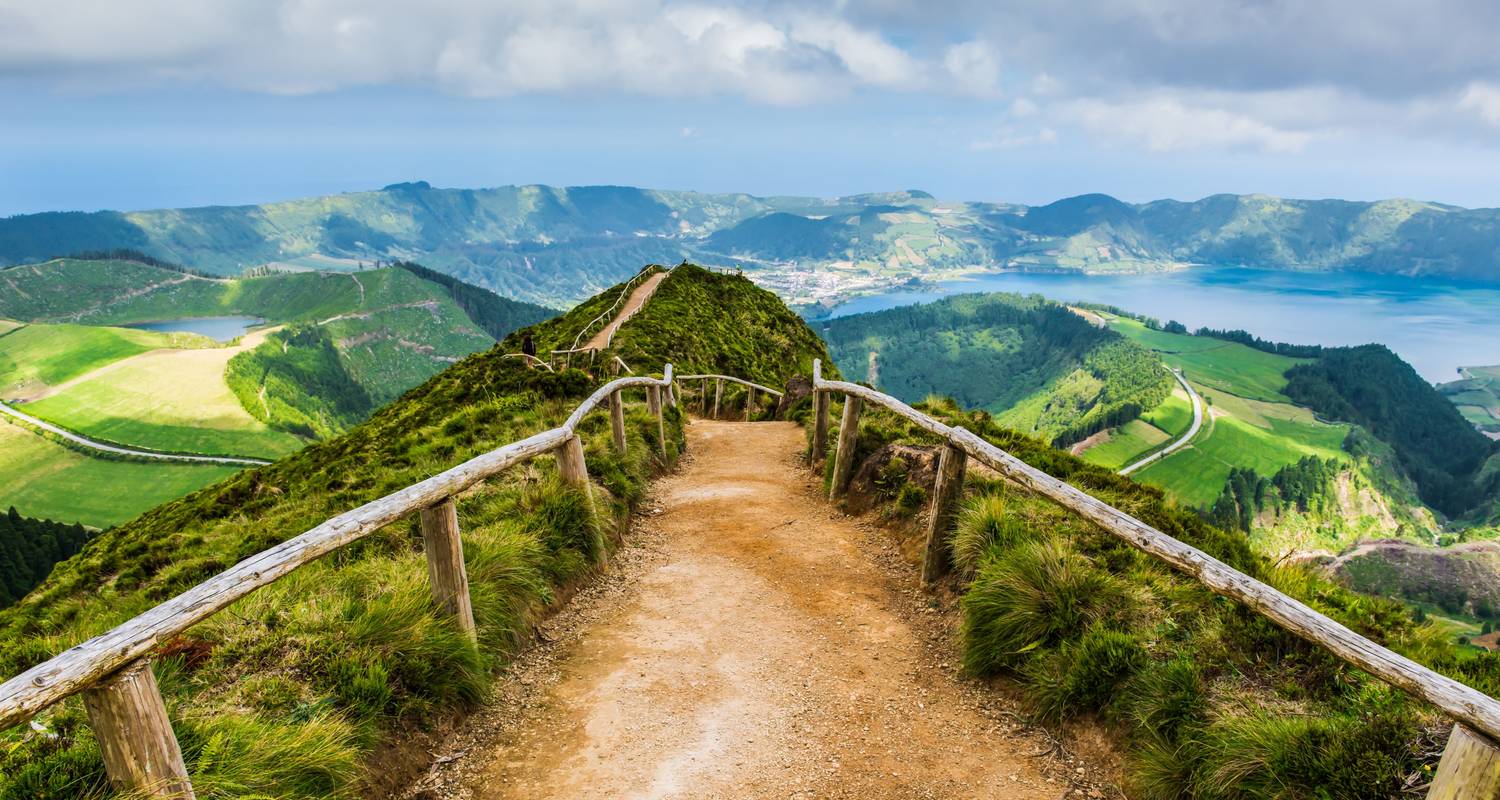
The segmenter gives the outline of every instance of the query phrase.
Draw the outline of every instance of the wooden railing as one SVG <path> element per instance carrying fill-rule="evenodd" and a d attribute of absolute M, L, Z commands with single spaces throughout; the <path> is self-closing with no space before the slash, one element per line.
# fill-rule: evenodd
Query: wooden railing
<path fill-rule="evenodd" d="M 725 383 L 729 382 L 745 386 L 747 390 L 745 408 L 745 420 L 750 421 L 754 412 L 755 400 L 755 392 L 759 391 L 778 398 L 782 397 L 782 392 L 753 382 L 732 376 L 716 374 L 680 375 L 678 380 L 701 380 L 700 404 L 702 414 L 715 419 L 719 418 Z M 713 379 L 716 385 L 711 415 L 708 403 L 708 382 Z"/>
<path fill-rule="evenodd" d="M 849 485 L 863 404 L 867 402 L 884 408 L 943 440 L 926 535 L 922 572 L 924 581 L 931 583 L 949 570 L 945 535 L 962 488 L 967 459 L 973 457 L 1021 487 L 1047 497 L 1143 551 L 1161 559 L 1220 595 L 1236 600 L 1290 632 L 1328 650 L 1341 659 L 1410 694 L 1428 702 L 1457 721 L 1428 794 L 1427 798 L 1500 798 L 1500 701 L 1375 643 L 1291 597 L 1251 577 L 1052 476 L 1033 467 L 961 427 L 951 427 L 882 392 L 852 383 L 822 379 L 820 360 L 813 361 L 814 412 L 813 456 L 821 459 L 827 450 L 831 396 L 837 392 L 845 397 L 833 467 L 830 497 L 839 498 Z"/>
<path fill-rule="evenodd" d="M 594 330 L 595 326 L 603 323 L 607 325 L 617 310 L 624 304 L 631 294 L 635 283 L 649 274 L 654 274 L 650 266 L 643 269 L 625 283 L 616 299 L 612 304 L 583 327 L 576 336 L 569 348 L 552 350 L 551 354 L 554 359 L 560 355 L 565 357 L 565 366 L 570 364 L 571 357 L 573 353 L 583 352 L 579 345 Z"/>
<path fill-rule="evenodd" d="M 88 640 L 0 684 L 0 730 L 19 724 L 66 698 L 80 692 L 111 781 L 118 789 L 156 797 L 193 798 L 192 787 L 149 662 L 154 648 L 242 598 L 305 565 L 413 513 L 419 513 L 430 582 L 436 604 L 472 640 L 476 635 L 454 497 L 473 485 L 538 456 L 553 453 L 563 481 L 586 490 L 588 479 L 583 447 L 577 428 L 586 415 L 608 401 L 614 447 L 623 452 L 626 447 L 623 390 L 645 388 L 649 411 L 656 416 L 662 452 L 666 453 L 662 392 L 670 399 L 674 368 L 667 363 L 662 378 L 630 377 L 609 381 L 575 408 L 563 425 L 485 453 L 437 475 L 329 519 L 302 534 L 248 558 L 228 570 L 102 634 Z"/>

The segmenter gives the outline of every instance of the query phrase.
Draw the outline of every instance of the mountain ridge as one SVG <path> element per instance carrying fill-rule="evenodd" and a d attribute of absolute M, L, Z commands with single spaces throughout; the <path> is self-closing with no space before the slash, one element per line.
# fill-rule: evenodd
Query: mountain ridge
<path fill-rule="evenodd" d="M 370 190 L 249 205 L 127 211 L 49 212 L 0 218 L 0 265 L 33 262 L 84 249 L 128 248 L 224 276 L 262 265 L 355 267 L 362 261 L 411 260 L 518 299 L 554 305 L 576 302 L 634 273 L 639 264 L 691 260 L 718 265 L 745 264 L 796 304 L 828 298 L 815 288 L 798 295 L 798 277 L 827 272 L 853 285 L 874 280 L 884 285 L 974 269 L 1141 271 L 1208 265 L 1250 265 L 1279 269 L 1347 270 L 1500 282 L 1500 211 L 1401 198 L 1369 201 L 1218 194 L 1190 201 L 1167 199 L 1131 204 L 1103 194 L 1086 194 L 1036 206 L 996 201 L 950 201 L 915 190 L 821 198 L 600 186 L 509 185 L 477 189 L 437 188 L 421 180 Z"/>

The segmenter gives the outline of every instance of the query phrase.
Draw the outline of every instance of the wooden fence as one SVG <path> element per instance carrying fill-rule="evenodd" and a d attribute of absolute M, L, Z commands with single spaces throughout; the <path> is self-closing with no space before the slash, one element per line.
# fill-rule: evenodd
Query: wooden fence
<path fill-rule="evenodd" d="M 644 387 L 665 450 L 662 392 L 670 394 L 674 369 L 667 363 L 663 378 L 629 377 L 610 381 L 577 406 L 563 425 L 485 453 L 437 475 L 336 516 L 295 537 L 248 558 L 228 570 L 110 630 L 84 642 L 0 684 L 0 730 L 17 725 L 70 696 L 80 693 L 112 784 L 119 789 L 179 800 L 194 797 L 180 750 L 149 664 L 151 652 L 159 645 L 260 588 L 317 559 L 414 513 L 419 514 L 430 582 L 436 604 L 469 638 L 476 636 L 454 497 L 473 485 L 538 456 L 553 454 L 564 482 L 586 488 L 588 481 L 583 446 L 576 429 L 586 415 L 608 401 L 614 447 L 626 448 L 622 391 Z"/>
<path fill-rule="evenodd" d="M 834 457 L 830 496 L 835 499 L 846 491 L 851 477 L 860 416 L 865 402 L 883 407 L 943 440 L 927 531 L 922 570 L 924 580 L 930 583 L 949 570 L 945 537 L 962 484 L 968 458 L 975 458 L 1017 485 L 1047 497 L 1190 576 L 1214 592 L 1237 601 L 1289 631 L 1328 650 L 1341 659 L 1410 694 L 1425 700 L 1457 721 L 1427 798 L 1500 798 L 1500 717 L 1500 701 L 1432 670 L 1371 641 L 1295 599 L 1228 566 L 1214 558 L 1033 467 L 961 427 L 950 427 L 884 393 L 850 382 L 823 380 L 820 360 L 813 361 L 814 412 L 813 455 L 819 459 L 826 452 L 832 394 L 843 394 L 845 399 Z"/>
<path fill-rule="evenodd" d="M 782 392 L 756 383 L 732 376 L 718 374 L 678 375 L 678 379 L 683 381 L 696 380 L 700 381 L 700 406 L 703 416 L 719 419 L 726 381 L 746 387 L 745 420 L 750 421 L 753 415 L 755 406 L 755 393 L 758 391 L 778 398 L 782 397 Z M 708 388 L 710 379 L 716 383 L 711 414 L 708 402 Z"/>

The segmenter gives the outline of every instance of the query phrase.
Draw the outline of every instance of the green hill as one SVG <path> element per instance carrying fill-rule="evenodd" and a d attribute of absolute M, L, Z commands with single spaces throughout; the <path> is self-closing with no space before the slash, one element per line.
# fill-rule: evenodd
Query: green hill
<path fill-rule="evenodd" d="M 623 456 L 612 450 L 607 415 L 595 414 L 583 426 L 599 518 L 591 522 L 583 496 L 562 486 L 548 457 L 467 492 L 458 501 L 481 644 L 471 645 L 434 615 L 415 528 L 400 522 L 335 556 L 308 566 L 199 626 L 174 645 L 191 657 L 162 659 L 160 678 L 199 796 L 313 798 L 351 795 L 372 747 L 396 730 L 435 721 L 482 698 L 493 674 L 529 639 L 535 617 L 598 566 L 653 473 L 670 466 L 680 449 L 679 416 L 668 408 L 667 456 L 658 456 L 657 425 L 637 395 L 627 410 L 630 446 Z M 516 341 L 457 362 L 339 436 L 164 505 L 96 537 L 18 604 L 0 612 L 0 675 L 11 675 L 132 616 L 244 558 L 336 514 L 496 447 L 557 425 L 600 382 L 577 370 L 553 373 L 505 357 Z M 826 354 L 817 338 L 778 299 L 745 280 L 684 266 L 665 279 L 652 303 L 621 330 L 617 347 L 639 371 L 658 370 L 669 360 L 682 372 L 728 369 L 777 386 Z M 0 798 L 86 798 L 106 795 L 99 754 L 75 700 L 39 719 L 55 737 L 28 736 L 25 728 L 0 733 Z M 540 346 L 569 340 L 613 298 L 608 294 L 533 328 Z"/>
<path fill-rule="evenodd" d="M 1464 367 L 1459 371 L 1465 376 L 1459 380 L 1440 385 L 1438 390 L 1455 405 L 1466 420 L 1482 431 L 1491 434 L 1491 438 L 1500 438 L 1500 366 Z"/>
<path fill-rule="evenodd" d="M 463 357 L 493 346 L 497 337 L 555 314 L 549 309 L 505 299 L 413 264 L 349 273 L 280 273 L 240 279 L 209 279 L 167 266 L 127 258 L 102 261 L 66 259 L 0 270 L 0 315 L 26 322 L 0 335 L 0 399 L 22 401 L 19 410 L 82 435 L 122 446 L 167 452 L 274 459 L 341 431 Z M 121 522 L 153 506 L 223 478 L 224 467 L 103 460 L 96 450 L 40 439 L 21 426 L 9 424 L 0 446 L 0 462 L 10 462 L 0 499 L 26 513 L 102 527 Z M 203 336 L 105 326 L 241 314 L 269 325 L 223 346 Z M 149 491 L 120 491 L 115 482 L 129 475 L 151 486 Z"/>
<path fill-rule="evenodd" d="M 519 299 L 552 304 L 576 302 L 635 272 L 640 262 L 674 263 L 688 256 L 719 264 L 746 263 L 787 289 L 786 298 L 801 305 L 907 280 L 991 267 L 1101 271 L 1159 269 L 1193 264 L 1366 271 L 1500 282 L 1500 212 L 1401 199 L 1367 202 L 1286 199 L 1259 195 L 1217 195 L 1190 202 L 1168 200 L 1133 205 L 1105 195 L 1084 195 L 1041 206 L 939 200 L 921 191 L 891 192 L 829 199 L 694 193 L 611 186 L 578 187 L 507 186 L 484 189 L 442 189 L 417 181 L 366 191 L 248 206 L 21 215 L 0 220 L 0 264 L 28 263 L 84 250 L 130 249 L 225 276 L 263 265 L 354 269 L 362 262 L 414 259 L 447 274 Z"/>
<path fill-rule="evenodd" d="M 936 302 L 838 318 L 824 323 L 824 334 L 839 369 L 911 403 L 935 393 L 952 396 L 967 407 L 982 408 L 996 415 L 1003 424 L 1066 446 L 1106 428 L 1121 425 L 1166 402 L 1174 385 L 1153 354 L 1111 331 L 1097 327 L 1066 308 L 1037 296 L 978 294 L 947 298 Z"/>

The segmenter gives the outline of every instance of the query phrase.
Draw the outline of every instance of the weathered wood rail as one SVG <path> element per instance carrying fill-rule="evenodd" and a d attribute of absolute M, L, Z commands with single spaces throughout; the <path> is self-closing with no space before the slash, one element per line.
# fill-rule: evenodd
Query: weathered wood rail
<path fill-rule="evenodd" d="M 475 484 L 540 455 L 554 454 L 562 478 L 572 486 L 587 487 L 588 477 L 578 426 L 586 416 L 608 402 L 614 447 L 625 449 L 622 391 L 644 388 L 665 449 L 662 391 L 670 393 L 674 369 L 667 363 L 661 379 L 643 376 L 617 379 L 604 384 L 573 410 L 564 424 L 478 456 L 437 475 L 333 517 L 295 537 L 241 561 L 233 567 L 126 622 L 0 684 L 0 730 L 17 725 L 72 695 L 81 694 L 111 781 L 119 790 L 178 800 L 194 796 L 180 750 L 150 667 L 150 655 L 158 645 L 298 568 L 414 513 L 419 515 L 435 605 L 472 639 L 476 634 L 454 497 Z"/>
<path fill-rule="evenodd" d="M 931 583 L 947 571 L 944 537 L 954 501 L 960 496 L 966 460 L 972 456 L 1017 485 L 1047 497 L 1195 579 L 1214 592 L 1237 601 L 1281 627 L 1333 653 L 1342 660 L 1430 704 L 1457 721 L 1429 791 L 1428 800 L 1459 798 L 1500 799 L 1500 701 L 1371 641 L 1299 601 L 1251 577 L 1056 478 L 1033 467 L 962 427 L 951 427 L 882 392 L 852 383 L 822 379 L 820 360 L 813 361 L 814 414 L 813 458 L 820 459 L 826 454 L 830 397 L 841 393 L 845 400 L 834 458 L 830 496 L 835 499 L 845 492 L 851 477 L 860 416 L 865 403 L 880 406 L 940 438 L 943 447 L 928 528 L 923 567 L 923 578 Z"/>
<path fill-rule="evenodd" d="M 713 374 L 678 375 L 679 380 L 685 381 L 694 380 L 700 381 L 701 414 L 717 419 L 720 411 L 725 383 L 729 382 L 746 387 L 745 421 L 750 421 L 753 415 L 755 406 L 755 393 L 759 391 L 779 399 L 784 393 L 760 384 L 729 375 Z M 715 389 L 712 414 L 709 413 L 708 396 L 709 380 L 715 381 Z"/>

